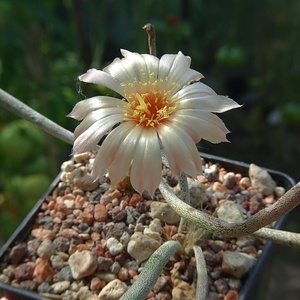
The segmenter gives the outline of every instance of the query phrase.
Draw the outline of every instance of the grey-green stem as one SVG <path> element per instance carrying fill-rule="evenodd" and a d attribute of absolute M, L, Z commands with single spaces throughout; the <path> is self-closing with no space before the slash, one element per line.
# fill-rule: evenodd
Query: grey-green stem
<path fill-rule="evenodd" d="M 126 293 L 119 300 L 144 300 L 147 296 L 156 282 L 162 270 L 168 261 L 171 255 L 172 255 L 181 249 L 180 243 L 176 241 L 167 241 L 161 246 L 152 254 L 143 268 L 142 272 L 141 272 L 136 280 Z"/>
<path fill-rule="evenodd" d="M 255 232 L 261 228 L 277 220 L 295 207 L 300 203 L 300 182 L 288 191 L 274 204 L 260 211 L 246 220 L 238 223 L 230 223 L 214 217 L 193 208 L 182 201 L 175 195 L 171 191 L 163 179 L 160 184 L 159 188 L 165 199 L 174 210 L 182 217 L 194 224 L 210 232 L 220 235 L 230 237 L 235 237 L 249 235 Z"/>
<path fill-rule="evenodd" d="M 197 246 L 194 246 L 193 248 L 196 260 L 197 280 L 196 296 L 196 300 L 206 300 L 208 296 L 208 288 L 209 284 L 208 279 L 206 264 L 205 260 L 201 247 Z"/>
<path fill-rule="evenodd" d="M 32 109 L 28 106 L 19 100 L 8 93 L 1 89 L 0 90 L 0 104 L 5 108 L 20 117 L 28 121 L 52 135 L 72 145 L 74 140 L 74 136 L 73 133 L 60 126 L 39 113 Z"/>
<path fill-rule="evenodd" d="M 253 233 L 252 235 L 258 238 L 263 239 L 279 244 L 286 246 L 298 248 L 300 248 L 300 234 L 298 233 L 289 232 L 270 228 L 261 228 L 261 229 Z"/>

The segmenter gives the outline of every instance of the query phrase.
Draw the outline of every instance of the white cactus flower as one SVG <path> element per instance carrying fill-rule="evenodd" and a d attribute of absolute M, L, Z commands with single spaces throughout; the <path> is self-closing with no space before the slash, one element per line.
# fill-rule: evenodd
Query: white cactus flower
<path fill-rule="evenodd" d="M 93 174 L 95 178 L 101 177 L 108 169 L 112 183 L 116 184 L 124 178 L 129 170 L 132 185 L 137 192 L 142 193 L 145 189 L 152 195 L 160 183 L 162 164 L 160 145 L 163 147 L 172 173 L 179 176 L 182 170 L 194 178 L 202 172 L 201 160 L 195 144 L 203 138 L 213 143 L 227 141 L 226 135 L 229 131 L 219 117 L 213 113 L 221 113 L 239 106 L 236 102 L 225 96 L 219 96 L 208 86 L 200 82 L 190 83 L 194 79 L 200 80 L 203 76 L 198 72 L 190 68 L 191 58 L 183 55 L 180 51 L 177 55 L 164 55 L 159 59 L 153 55 L 133 53 L 125 50 L 120 50 L 124 58 L 117 58 L 108 66 L 102 70 L 91 69 L 79 77 L 80 81 L 102 85 L 107 87 L 121 95 L 123 99 L 105 96 L 99 96 L 80 101 L 74 108 L 69 116 L 82 121 L 74 132 L 75 138 L 73 153 L 77 154 L 93 149 L 109 129 L 119 122 L 121 124 L 110 131 L 100 148 L 94 161 Z"/>

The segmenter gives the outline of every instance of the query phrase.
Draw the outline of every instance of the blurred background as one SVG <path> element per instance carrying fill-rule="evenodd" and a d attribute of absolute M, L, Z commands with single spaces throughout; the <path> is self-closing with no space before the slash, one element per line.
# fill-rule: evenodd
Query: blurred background
<path fill-rule="evenodd" d="M 180 49 L 184 54 L 192 57 L 192 67 L 205 75 L 204 82 L 211 86 L 218 94 L 228 95 L 244 107 L 220 115 L 231 132 L 227 138 L 232 142 L 215 145 L 203 141 L 199 145 L 199 150 L 213 154 L 282 171 L 299 181 L 300 175 L 298 160 L 300 156 L 300 82 L 300 2 L 296 0 L 284 1 L 278 0 L 226 1 L 192 0 L 146 1 L 110 0 L 0 0 L 0 87 L 65 128 L 73 131 L 78 122 L 65 117 L 76 103 L 83 98 L 81 92 L 87 96 L 108 93 L 104 88 L 77 84 L 77 77 L 91 67 L 101 69 L 110 63 L 116 56 L 120 56 L 119 48 L 142 53 L 148 53 L 147 38 L 142 26 L 149 22 L 156 27 L 158 56 L 168 53 L 177 53 Z M 18 118 L 0 106 L 0 244 L 4 242 L 47 188 L 59 171 L 61 163 L 69 158 L 71 147 L 36 128 L 27 122 Z"/>

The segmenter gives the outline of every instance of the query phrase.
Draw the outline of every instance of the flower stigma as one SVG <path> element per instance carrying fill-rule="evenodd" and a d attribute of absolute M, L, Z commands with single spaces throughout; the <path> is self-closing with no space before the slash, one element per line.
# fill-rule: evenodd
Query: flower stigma
<path fill-rule="evenodd" d="M 125 99 L 122 99 L 128 102 L 124 112 L 124 121 L 128 121 L 130 120 L 136 122 L 136 126 L 141 125 L 145 127 L 156 127 L 163 123 L 165 123 L 169 121 L 173 113 L 179 108 L 180 104 L 175 99 L 171 99 L 170 90 L 166 90 L 162 88 L 168 80 L 168 76 L 164 79 L 156 80 L 153 79 L 153 73 L 150 73 L 148 81 L 145 82 L 137 81 L 136 77 L 132 83 L 126 84 L 121 84 L 125 89 Z M 176 83 L 172 84 L 176 86 Z"/>

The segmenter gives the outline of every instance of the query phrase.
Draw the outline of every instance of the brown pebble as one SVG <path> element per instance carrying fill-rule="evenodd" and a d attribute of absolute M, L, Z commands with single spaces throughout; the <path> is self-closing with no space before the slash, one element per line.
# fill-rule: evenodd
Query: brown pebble
<path fill-rule="evenodd" d="M 90 234 L 86 233 L 80 233 L 79 235 L 82 239 L 83 240 L 85 241 L 90 240 L 90 236 L 91 238 Z"/>
<path fill-rule="evenodd" d="M 138 276 L 138 272 L 134 270 L 128 270 L 128 273 L 129 277 L 133 279 L 133 278 Z"/>
<path fill-rule="evenodd" d="M 79 252 L 81 252 L 85 250 L 89 250 L 86 244 L 78 244 L 76 247 Z"/>
<path fill-rule="evenodd" d="M 111 198 L 109 195 L 102 195 L 100 199 L 100 204 L 106 205 L 111 202 L 112 199 Z"/>
<path fill-rule="evenodd" d="M 105 251 L 104 256 L 105 258 L 109 258 L 113 259 L 115 257 L 109 252 L 111 251 Z"/>
<path fill-rule="evenodd" d="M 71 240 L 74 236 L 78 236 L 78 232 L 73 229 L 69 228 L 65 228 L 61 231 L 61 235 L 69 240 Z"/>
<path fill-rule="evenodd" d="M 115 257 L 115 261 L 116 261 L 122 266 L 124 263 L 128 258 L 129 254 L 122 252 L 122 253 L 118 255 Z"/>
<path fill-rule="evenodd" d="M 118 222 L 125 218 L 127 215 L 127 211 L 125 210 L 121 210 L 120 206 L 115 206 L 112 210 L 112 216 L 111 214 L 112 219 L 114 222 Z"/>
<path fill-rule="evenodd" d="M 10 260 L 12 264 L 16 264 L 20 262 L 23 257 L 27 254 L 27 247 L 26 243 L 20 243 L 12 248 L 9 254 L 9 260 Z"/>
<path fill-rule="evenodd" d="M 48 203 L 47 202 L 43 202 L 41 206 L 41 210 L 45 211 L 48 210 Z"/>
<path fill-rule="evenodd" d="M 34 277 L 33 276 L 34 268 L 36 267 L 35 263 L 31 262 L 27 262 L 29 263 L 24 263 L 16 267 L 13 272 L 15 279 L 18 279 L 19 281 L 30 280 Z"/>
<path fill-rule="evenodd" d="M 224 300 L 234 300 L 238 299 L 239 294 L 238 293 L 237 291 L 233 290 L 229 290 L 224 297 Z"/>
<path fill-rule="evenodd" d="M 94 216 L 91 213 L 85 212 L 84 211 L 82 212 L 78 215 L 77 219 L 89 225 L 91 225 L 94 220 Z"/>
<path fill-rule="evenodd" d="M 48 204 L 49 202 L 54 200 L 52 196 L 47 196 L 46 195 L 45 200 Z"/>
<path fill-rule="evenodd" d="M 230 172 L 228 172 L 225 176 L 224 174 L 224 179 L 223 184 L 225 187 L 229 189 L 233 189 L 237 183 L 239 179 L 235 174 L 236 173 Z"/>
<path fill-rule="evenodd" d="M 110 211 L 113 209 L 113 204 L 112 203 L 109 203 L 106 205 L 105 206 L 109 212 Z"/>
<path fill-rule="evenodd" d="M 136 207 L 137 203 L 138 203 L 142 200 L 142 196 L 140 194 L 136 193 L 134 193 L 130 199 L 129 202 L 129 206 L 131 206 Z"/>
<path fill-rule="evenodd" d="M 70 193 L 67 194 L 62 197 L 63 202 L 65 200 L 75 200 L 75 195 L 74 195 Z"/>
<path fill-rule="evenodd" d="M 217 279 L 214 283 L 214 285 L 216 288 L 218 292 L 218 293 L 225 294 L 227 293 L 229 289 L 228 290 L 228 286 L 225 280 L 221 279 Z"/>
<path fill-rule="evenodd" d="M 36 266 L 33 273 L 36 282 L 41 283 L 45 281 L 48 277 L 52 277 L 55 274 L 48 260 L 40 259 Z"/>
<path fill-rule="evenodd" d="M 191 257 L 190 259 L 189 266 L 196 267 L 196 258 L 195 257 Z"/>
<path fill-rule="evenodd" d="M 53 223 L 57 224 L 61 224 L 62 222 L 61 218 L 57 217 L 56 216 L 53 220 Z"/>
<path fill-rule="evenodd" d="M 101 239 L 101 235 L 99 233 L 95 232 L 94 231 L 91 235 L 91 236 L 92 241 L 96 242 L 94 241 L 99 241 Z"/>
<path fill-rule="evenodd" d="M 129 275 L 128 269 L 127 269 L 123 267 L 119 270 L 118 274 L 118 278 L 122 281 L 124 281 L 128 279 Z"/>
<path fill-rule="evenodd" d="M 185 265 L 186 264 L 182 261 L 178 261 L 174 263 L 174 269 L 180 270 L 184 269 Z"/>
<path fill-rule="evenodd" d="M 93 246 L 94 247 L 95 242 L 94 241 L 89 239 L 89 241 L 88 239 L 85 243 L 86 245 L 90 250 Z"/>
<path fill-rule="evenodd" d="M 42 240 L 43 240 L 47 239 L 52 240 L 54 239 L 56 235 L 55 232 L 52 231 L 47 229 L 41 228 L 36 228 L 32 230 L 31 233 L 33 236 Z"/>
<path fill-rule="evenodd" d="M 227 187 L 226 187 L 219 182 L 214 182 L 213 187 L 213 191 L 215 192 L 226 193 L 227 189 Z"/>
<path fill-rule="evenodd" d="M 170 237 L 177 233 L 178 231 L 178 230 L 177 226 L 173 225 L 169 225 L 167 223 L 164 227 L 166 235 L 169 237 Z"/>
<path fill-rule="evenodd" d="M 152 289 L 156 295 L 159 291 L 161 291 L 164 286 L 170 281 L 170 276 L 159 276 L 155 284 Z"/>
<path fill-rule="evenodd" d="M 80 209 L 82 209 L 83 205 L 87 200 L 87 198 L 83 196 L 78 195 L 77 197 L 76 195 L 75 202 L 75 208 Z"/>
<path fill-rule="evenodd" d="M 122 194 L 119 190 L 116 190 L 111 193 L 109 195 L 111 199 L 118 198 L 119 198 L 123 195 Z"/>
<path fill-rule="evenodd" d="M 91 280 L 90 287 L 91 291 L 94 291 L 102 289 L 106 284 L 106 282 L 97 277 L 93 277 Z"/>
<path fill-rule="evenodd" d="M 259 211 L 264 208 L 263 201 L 263 195 L 260 193 L 256 193 L 255 195 L 250 198 L 249 203 L 249 211 L 253 214 L 257 213 Z"/>
<path fill-rule="evenodd" d="M 242 188 L 247 189 L 251 186 L 251 183 L 249 177 L 244 177 L 240 180 L 239 184 Z"/>
<path fill-rule="evenodd" d="M 84 212 L 90 213 L 90 214 L 94 215 L 94 210 L 95 206 L 92 204 L 86 204 L 88 205 L 84 208 Z"/>
<path fill-rule="evenodd" d="M 74 254 L 77 250 L 77 248 L 75 244 L 72 244 L 69 246 L 68 253 L 70 255 Z"/>
<path fill-rule="evenodd" d="M 147 296 L 146 298 L 147 300 L 151 300 L 153 299 L 151 298 L 156 299 L 155 296 L 154 292 L 151 290 Z"/>
<path fill-rule="evenodd" d="M 49 202 L 47 208 L 49 210 L 53 210 L 55 207 L 56 202 L 52 200 L 52 201 Z"/>
<path fill-rule="evenodd" d="M 108 211 L 104 204 L 103 204 L 99 203 L 101 204 L 96 204 L 95 207 L 94 214 L 94 218 L 96 221 L 103 222 L 107 220 L 108 218 Z"/>
<path fill-rule="evenodd" d="M 274 195 L 267 195 L 269 196 L 265 196 L 264 201 L 266 204 L 273 204 L 275 201 Z"/>
<path fill-rule="evenodd" d="M 96 244 L 95 248 L 94 253 L 96 256 L 103 256 L 104 254 L 104 249 L 101 244 Z"/>

